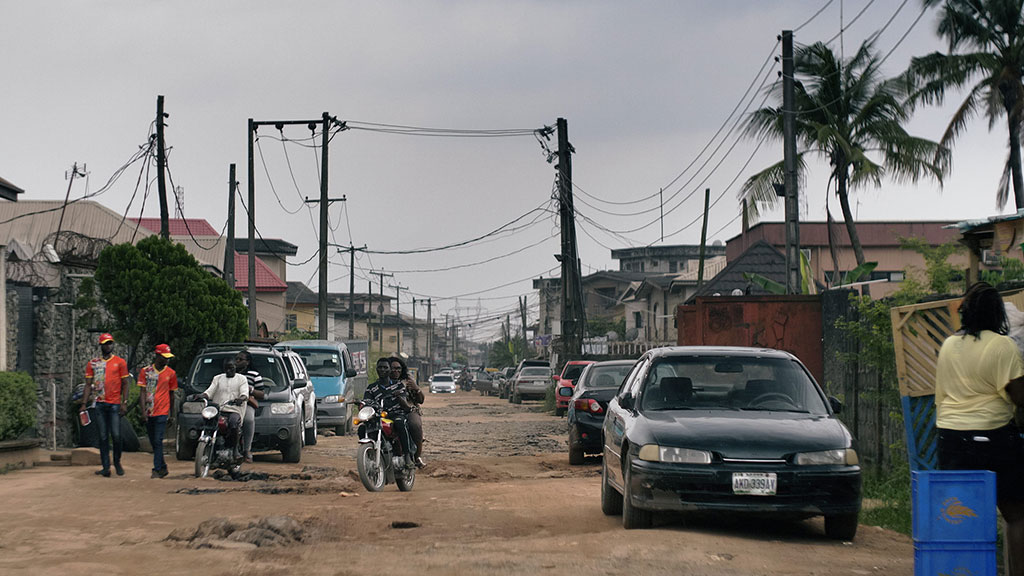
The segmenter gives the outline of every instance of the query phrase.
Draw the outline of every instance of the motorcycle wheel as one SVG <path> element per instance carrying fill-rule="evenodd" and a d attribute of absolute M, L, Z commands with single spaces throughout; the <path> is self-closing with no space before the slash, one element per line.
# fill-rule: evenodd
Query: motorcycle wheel
<path fill-rule="evenodd" d="M 208 473 L 213 455 L 214 447 L 209 441 L 201 440 L 197 445 L 195 453 L 195 477 L 200 478 L 206 477 Z"/>
<path fill-rule="evenodd" d="M 415 466 L 408 466 L 397 474 L 395 478 L 398 489 L 403 492 L 412 491 L 415 481 L 415 476 L 416 470 Z"/>
<path fill-rule="evenodd" d="M 385 481 L 385 475 L 384 464 L 378 465 L 376 461 L 377 455 L 377 451 L 372 443 L 365 443 L 359 445 L 357 456 L 357 467 L 360 479 L 367 490 L 373 492 L 378 492 L 384 487 Z"/>

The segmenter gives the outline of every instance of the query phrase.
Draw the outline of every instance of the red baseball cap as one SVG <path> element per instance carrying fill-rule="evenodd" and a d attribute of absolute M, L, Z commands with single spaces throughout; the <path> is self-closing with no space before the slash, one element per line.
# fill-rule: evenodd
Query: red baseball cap
<path fill-rule="evenodd" d="M 155 353 L 160 355 L 166 358 L 172 358 L 175 356 L 171 352 L 169 345 L 165 344 L 158 344 L 155 348 Z"/>
<path fill-rule="evenodd" d="M 108 342 L 113 342 L 114 340 L 112 334 L 108 333 L 104 333 L 100 335 L 99 339 L 99 343 L 102 344 Z"/>

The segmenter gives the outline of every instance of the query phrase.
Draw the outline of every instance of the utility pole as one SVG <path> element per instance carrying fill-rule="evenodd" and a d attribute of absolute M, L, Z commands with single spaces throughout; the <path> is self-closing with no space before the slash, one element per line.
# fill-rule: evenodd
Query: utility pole
<path fill-rule="evenodd" d="M 783 94 L 784 162 L 786 257 L 786 274 L 787 294 L 799 294 L 801 290 L 798 197 L 796 170 L 795 99 L 794 94 L 794 64 L 792 31 L 784 30 L 782 34 Z"/>
<path fill-rule="evenodd" d="M 366 244 L 362 248 L 357 248 L 353 246 L 341 247 L 338 250 L 339 253 L 344 252 L 349 252 L 350 258 L 350 283 L 348 313 L 348 340 L 354 340 L 354 319 L 355 315 L 354 302 L 354 253 L 357 251 L 366 251 Z"/>
<path fill-rule="evenodd" d="M 383 309 L 384 295 L 383 296 L 384 280 L 385 277 L 393 277 L 393 274 L 387 274 L 382 271 L 378 272 L 371 271 L 370 273 L 379 276 L 380 282 L 380 292 L 381 300 L 378 305 L 379 321 L 379 332 L 378 336 L 379 346 L 379 353 L 383 354 L 383 335 L 384 325 L 383 321 L 384 317 Z"/>
<path fill-rule="evenodd" d="M 417 342 L 418 338 L 417 337 L 418 333 L 416 321 L 416 298 L 413 296 L 412 303 L 413 327 L 412 333 L 413 335 L 413 340 L 412 357 L 417 357 L 418 355 Z"/>
<path fill-rule="evenodd" d="M 248 220 L 248 250 L 247 259 L 248 267 L 247 284 L 249 315 L 249 338 L 255 338 L 257 334 L 257 325 L 256 294 L 255 287 L 256 281 L 255 276 L 255 211 L 254 200 L 255 196 L 254 179 L 254 137 L 257 126 L 253 119 L 249 117 L 248 122 L 248 204 L 247 208 Z"/>
<path fill-rule="evenodd" d="M 706 188 L 701 239 L 699 250 L 699 265 L 697 283 L 697 290 L 699 290 L 703 282 L 705 259 L 706 236 L 709 208 L 710 188 Z M 665 311 L 666 315 L 669 312 Z"/>
<path fill-rule="evenodd" d="M 429 373 L 428 376 L 434 374 L 434 353 L 433 348 L 434 330 L 434 326 L 431 313 L 432 313 L 432 308 L 431 299 L 427 298 L 427 303 L 428 311 L 427 322 L 429 329 L 427 339 L 428 369 Z"/>
<path fill-rule="evenodd" d="M 526 301 L 526 297 L 524 296 L 520 298 L 521 330 L 524 350 L 523 351 L 523 358 L 526 358 L 528 349 L 527 342 L 527 335 L 526 326 L 527 322 Z"/>
<path fill-rule="evenodd" d="M 161 228 L 160 233 L 161 237 L 168 241 L 169 238 L 169 217 L 165 179 L 166 159 L 165 155 L 164 120 L 168 115 L 164 113 L 164 95 L 158 95 L 157 104 L 156 126 L 157 144 L 157 166 L 158 188 L 160 207 Z"/>
<path fill-rule="evenodd" d="M 73 183 L 76 177 L 85 176 L 85 172 L 86 168 L 84 163 L 81 171 L 78 170 L 77 163 L 74 163 L 69 176 L 66 172 L 66 177 L 68 177 L 69 182 L 64 203 L 62 207 L 56 234 L 54 238 L 54 249 L 57 249 L 56 245 L 59 239 L 59 235 L 61 230 L 66 208 L 68 204 Z"/>
<path fill-rule="evenodd" d="M 321 198 L 312 200 L 306 197 L 304 203 L 320 203 L 319 261 L 318 316 L 318 337 L 322 340 L 328 340 L 327 327 L 327 297 L 328 291 L 327 268 L 327 236 L 328 232 L 327 215 L 327 210 L 330 204 L 337 201 L 344 202 L 348 199 L 344 195 L 340 198 L 328 198 L 327 181 L 327 147 L 325 142 L 323 146 L 323 162 L 321 166 Z"/>
<path fill-rule="evenodd" d="M 224 278 L 226 282 L 231 289 L 235 289 L 235 193 L 237 185 L 236 176 L 236 166 L 233 162 L 229 168 L 229 183 L 228 212 L 227 233 L 224 258 Z"/>
<path fill-rule="evenodd" d="M 559 210 L 561 226 L 561 252 L 560 256 L 562 287 L 561 319 L 562 327 L 562 347 L 566 358 L 579 356 L 582 351 L 582 332 L 586 324 L 583 303 L 583 294 L 575 228 L 575 214 L 573 200 L 571 155 L 574 150 L 569 142 L 567 132 L 567 121 L 563 118 L 557 118 L 558 144 L 558 182 L 560 206 Z M 525 319 L 524 321 L 524 342 L 525 340 Z"/>
<path fill-rule="evenodd" d="M 397 324 L 396 328 L 397 336 L 397 353 L 400 354 L 402 350 L 401 345 L 401 334 L 402 330 L 400 312 L 400 290 L 409 288 L 397 285 L 388 285 L 396 289 L 396 314 Z"/>

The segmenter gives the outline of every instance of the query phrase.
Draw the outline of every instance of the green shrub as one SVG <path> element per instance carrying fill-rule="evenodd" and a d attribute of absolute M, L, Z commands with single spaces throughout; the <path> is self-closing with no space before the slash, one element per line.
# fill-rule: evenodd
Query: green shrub
<path fill-rule="evenodd" d="M 36 392 L 36 385 L 26 372 L 0 372 L 0 441 L 15 439 L 26 429 L 35 424 Z"/>
<path fill-rule="evenodd" d="M 909 467 L 905 460 L 900 459 L 888 470 L 864 474 L 863 494 L 864 498 L 860 519 L 861 524 L 878 526 L 899 532 L 907 535 L 911 535 L 911 491 Z"/>

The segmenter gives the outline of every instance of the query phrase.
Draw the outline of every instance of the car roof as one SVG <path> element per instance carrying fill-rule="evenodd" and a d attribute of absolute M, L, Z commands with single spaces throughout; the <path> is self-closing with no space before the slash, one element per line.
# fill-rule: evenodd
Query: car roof
<path fill-rule="evenodd" d="M 347 349 L 347 345 L 343 342 L 326 340 L 312 339 L 307 340 L 293 340 L 277 342 L 274 346 L 277 347 L 310 348 Z"/>
<path fill-rule="evenodd" d="M 767 357 L 791 359 L 797 359 L 794 355 L 788 352 L 769 348 L 726 346 L 676 346 L 651 349 L 646 354 L 652 358 L 687 356 L 712 356 L 716 355 L 738 357 Z"/>
<path fill-rule="evenodd" d="M 621 360 L 598 361 L 593 364 L 594 367 L 612 366 L 631 366 L 636 363 L 637 360 L 633 359 L 625 359 Z"/>

